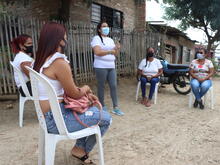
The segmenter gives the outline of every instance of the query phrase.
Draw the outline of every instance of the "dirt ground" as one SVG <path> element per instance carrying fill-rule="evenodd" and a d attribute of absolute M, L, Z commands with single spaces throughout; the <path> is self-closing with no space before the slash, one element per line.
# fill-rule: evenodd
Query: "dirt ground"
<path fill-rule="evenodd" d="M 213 82 L 214 84 L 214 90 L 215 106 L 213 111 L 206 107 L 205 110 L 195 109 L 188 109 L 188 102 L 189 96 L 177 94 L 174 90 L 172 86 L 166 86 L 166 88 L 161 88 L 158 97 L 157 104 L 148 109 L 142 105 L 135 101 L 135 92 L 137 83 L 135 79 L 127 78 L 119 79 L 119 100 L 121 109 L 125 112 L 125 116 L 121 117 L 112 114 L 113 122 L 109 130 L 103 138 L 105 162 L 106 165 L 220 165 L 220 98 L 220 85 L 219 87 L 220 78 L 215 78 Z M 37 165 L 37 158 L 38 150 L 37 146 L 38 140 L 38 123 L 33 103 L 29 102 L 25 105 L 24 122 L 24 128 L 18 127 L 18 101 L 7 101 L 5 102 L 0 102 L 0 165 Z M 74 143 L 73 141 L 63 141 L 58 144 L 56 150 L 55 165 L 76 165 L 80 164 L 78 161 L 70 156 L 70 150 Z M 98 152 L 96 147 L 89 156 L 98 164 Z M 111 109 L 111 102 L 108 88 L 106 88 L 106 101 L 109 109 Z M 11 103 L 13 107 L 9 108 Z"/>

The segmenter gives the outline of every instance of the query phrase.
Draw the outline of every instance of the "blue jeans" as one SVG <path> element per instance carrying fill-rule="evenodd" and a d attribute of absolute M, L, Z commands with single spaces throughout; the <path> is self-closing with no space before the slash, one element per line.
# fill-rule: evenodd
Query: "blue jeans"
<path fill-rule="evenodd" d="M 112 100 L 113 106 L 114 108 L 118 106 L 117 88 L 117 79 L 116 70 L 113 68 L 95 68 L 96 77 L 97 81 L 97 91 L 99 100 L 103 107 L 104 105 L 105 107 L 104 100 L 105 83 L 107 79 L 107 81 L 109 85 L 111 98 Z"/>
<path fill-rule="evenodd" d="M 85 127 L 80 124 L 75 118 L 71 109 L 67 109 L 64 107 L 64 103 L 60 103 L 60 107 L 62 112 L 63 118 L 66 125 L 68 131 L 71 132 L 78 131 L 84 129 Z M 96 107 L 92 107 L 87 110 L 87 111 L 91 111 L 91 115 L 90 113 L 89 115 L 85 113 L 81 114 L 78 114 L 79 117 L 82 122 L 90 126 L 95 125 L 97 124 L 100 118 L 99 115 L 100 112 L 98 108 Z M 96 136 L 94 135 L 90 135 L 92 136 L 81 138 L 82 139 L 77 139 L 75 146 L 84 149 L 85 152 L 88 153 L 91 151 L 96 143 Z M 112 119 L 109 113 L 105 111 L 102 111 L 102 118 L 99 124 L 99 125 L 102 137 L 103 136 L 109 127 L 111 123 Z M 59 133 L 54 120 L 53 115 L 51 111 L 48 111 L 50 112 L 45 113 L 45 117 L 48 133 L 58 134 Z"/>
<path fill-rule="evenodd" d="M 152 78 L 149 82 L 147 78 L 143 77 L 140 78 L 141 84 L 142 96 L 143 98 L 146 97 L 146 83 L 150 83 L 151 85 L 150 86 L 150 90 L 148 99 L 151 100 L 153 96 L 155 89 L 156 85 L 159 81 L 159 78 Z"/>
<path fill-rule="evenodd" d="M 192 91 L 195 96 L 196 100 L 200 101 L 201 99 L 206 93 L 212 85 L 212 81 L 210 80 L 206 80 L 202 82 L 200 82 L 196 79 L 192 79 L 190 83 L 191 85 Z"/>

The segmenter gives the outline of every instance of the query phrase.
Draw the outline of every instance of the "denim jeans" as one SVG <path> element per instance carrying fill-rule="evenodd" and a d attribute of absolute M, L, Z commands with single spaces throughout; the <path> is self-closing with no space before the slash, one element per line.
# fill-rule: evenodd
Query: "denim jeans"
<path fill-rule="evenodd" d="M 153 96 L 155 89 L 157 83 L 159 82 L 159 78 L 153 78 L 149 81 L 147 78 L 143 77 L 140 78 L 141 84 L 142 96 L 143 98 L 146 97 L 146 83 L 150 83 L 151 85 L 150 86 L 150 90 L 148 99 L 151 100 Z"/>
<path fill-rule="evenodd" d="M 107 79 L 107 81 L 109 85 L 111 98 L 112 100 L 113 106 L 114 108 L 118 106 L 117 88 L 117 79 L 116 70 L 113 68 L 95 68 L 96 77 L 97 81 L 97 90 L 99 101 L 101 102 L 102 106 L 105 106 L 104 101 L 104 99 L 105 83 Z"/>
<path fill-rule="evenodd" d="M 85 127 L 80 124 L 75 118 L 71 109 L 67 109 L 64 107 L 64 103 L 60 103 L 60 107 L 62 112 L 63 118 L 66 125 L 68 131 L 71 132 L 78 131 L 84 129 Z M 99 109 L 96 107 L 92 107 L 87 110 L 87 112 L 90 111 L 92 112 L 90 113 L 77 114 L 82 122 L 90 126 L 95 125 L 97 124 L 100 119 L 99 113 L 100 113 Z M 91 151 L 96 143 L 96 138 L 95 134 L 90 136 L 79 139 L 77 139 L 75 146 L 84 149 L 85 152 L 88 153 Z M 112 119 L 109 113 L 105 111 L 102 111 L 102 118 L 99 124 L 99 125 L 102 137 L 103 136 L 109 127 L 111 123 Z M 58 134 L 59 133 L 54 120 L 53 115 L 51 111 L 50 111 L 46 113 L 45 112 L 45 117 L 48 133 Z"/>
<path fill-rule="evenodd" d="M 195 96 L 196 100 L 199 100 L 197 101 L 201 100 L 201 99 L 206 93 L 212 85 L 212 81 L 210 80 L 206 80 L 202 82 L 200 82 L 196 79 L 192 79 L 190 83 L 191 85 L 192 91 Z"/>

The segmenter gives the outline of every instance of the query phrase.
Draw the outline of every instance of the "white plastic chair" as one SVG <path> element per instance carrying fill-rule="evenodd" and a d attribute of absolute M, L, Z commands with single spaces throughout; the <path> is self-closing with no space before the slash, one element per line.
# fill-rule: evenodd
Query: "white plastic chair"
<path fill-rule="evenodd" d="M 207 92 L 202 99 L 203 99 L 204 103 L 205 106 L 207 103 L 208 98 L 209 100 L 209 108 L 214 109 L 214 92 L 213 94 L 214 90 L 213 92 L 213 86 L 211 86 Z M 194 96 L 194 95 L 192 91 L 192 89 L 189 95 L 189 108 L 192 108 L 193 102 L 193 98 L 196 98 L 192 96 Z"/>
<path fill-rule="evenodd" d="M 53 165 L 54 161 L 56 145 L 60 140 L 66 140 L 71 139 L 73 140 L 89 136 L 94 134 L 96 135 L 96 139 L 98 143 L 99 153 L 99 163 L 100 165 L 104 165 L 104 157 L 102 144 L 102 140 L 99 126 L 95 126 L 90 128 L 86 128 L 82 130 L 71 133 L 68 132 L 62 116 L 61 110 L 59 104 L 56 94 L 55 90 L 54 90 L 49 81 L 48 81 L 38 73 L 32 69 L 28 67 L 26 67 L 29 71 L 30 78 L 31 80 L 32 90 L 34 101 L 35 107 L 37 114 L 39 122 L 40 129 L 39 140 L 39 150 L 38 165 L 42 165 L 45 160 L 45 165 Z M 54 134 L 48 133 L 44 116 L 41 109 L 39 102 L 38 91 L 38 84 L 39 82 L 43 84 L 48 94 L 49 102 L 54 119 L 59 132 L 59 134 Z"/>
<path fill-rule="evenodd" d="M 153 96 L 154 100 L 154 104 L 158 103 L 157 102 L 157 98 L 158 92 L 159 81 L 156 85 L 154 95 Z M 136 97 L 135 95 L 136 102 L 138 99 L 139 91 L 140 89 L 141 81 L 138 81 L 136 92 Z M 147 84 L 145 85 L 150 87 L 151 84 L 149 83 L 145 83 Z"/>
<path fill-rule="evenodd" d="M 23 125 L 23 117 L 24 109 L 24 105 L 27 100 L 33 100 L 33 98 L 30 94 L 25 81 L 23 77 L 22 72 L 19 68 L 14 65 L 12 61 L 10 61 L 10 63 L 14 70 L 17 74 L 19 79 L 19 81 L 21 84 L 22 89 L 24 93 L 26 96 L 27 97 L 23 97 L 20 93 L 19 91 L 19 126 L 22 127 Z"/>

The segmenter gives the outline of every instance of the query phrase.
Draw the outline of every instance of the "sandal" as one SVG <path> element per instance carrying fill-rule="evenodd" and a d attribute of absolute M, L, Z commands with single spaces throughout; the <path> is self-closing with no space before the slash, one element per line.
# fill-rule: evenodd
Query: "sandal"
<path fill-rule="evenodd" d="M 86 162 L 86 159 L 87 161 L 89 157 L 86 153 L 84 156 L 80 157 L 76 156 L 72 154 L 72 156 L 76 158 L 81 161 L 83 162 L 81 163 L 88 164 L 95 164 L 91 161 L 93 160 L 89 160 L 89 162 Z"/>

